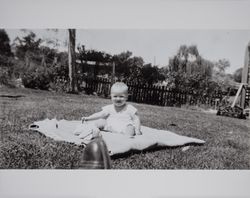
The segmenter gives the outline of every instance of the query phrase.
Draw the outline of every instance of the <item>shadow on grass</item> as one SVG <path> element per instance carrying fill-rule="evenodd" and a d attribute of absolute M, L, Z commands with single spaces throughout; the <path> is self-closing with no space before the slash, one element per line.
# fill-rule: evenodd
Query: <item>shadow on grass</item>
<path fill-rule="evenodd" d="M 3 94 L 5 95 L 0 95 L 0 97 L 6 98 L 10 98 L 17 99 L 23 97 L 27 97 L 24 95 L 11 95 Z"/>
<path fill-rule="evenodd" d="M 115 160 L 116 159 L 130 157 L 135 154 L 145 154 L 149 152 L 154 152 L 166 149 L 171 150 L 177 149 L 180 148 L 187 146 L 195 146 L 193 147 L 204 145 L 203 143 L 187 143 L 187 144 L 175 146 L 161 146 L 155 147 L 155 145 L 152 146 L 146 149 L 142 150 L 131 150 L 127 152 L 113 155 L 112 157 L 111 155 L 111 159 Z"/>
<path fill-rule="evenodd" d="M 195 143 L 191 142 L 193 143 L 187 143 L 182 145 L 174 146 L 161 146 L 153 145 L 143 150 L 131 150 L 127 152 L 123 153 L 115 154 L 111 156 L 111 159 L 116 160 L 114 159 L 125 158 L 130 157 L 136 154 L 145 154 L 149 152 L 154 152 L 166 149 L 171 150 L 172 150 L 185 147 L 186 146 L 191 146 L 196 147 L 204 145 L 204 143 Z M 62 143 L 70 145 L 74 145 L 79 147 L 79 149 L 84 149 L 86 146 L 86 144 L 83 144 L 79 145 L 71 142 L 61 141 L 56 141 L 48 137 L 42 133 L 36 130 L 35 130 L 41 137 L 48 138 L 52 140 L 53 141 Z"/>

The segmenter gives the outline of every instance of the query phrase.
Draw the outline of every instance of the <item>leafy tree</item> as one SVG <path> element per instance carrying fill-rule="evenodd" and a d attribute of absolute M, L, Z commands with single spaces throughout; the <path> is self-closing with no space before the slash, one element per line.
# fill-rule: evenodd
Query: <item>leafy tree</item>
<path fill-rule="evenodd" d="M 132 52 L 128 51 L 118 54 L 113 56 L 113 61 L 115 62 L 116 68 L 116 77 L 120 80 L 138 83 L 140 83 L 141 75 L 141 71 L 144 64 L 144 62 L 142 58 L 140 57 L 132 57 Z"/>
<path fill-rule="evenodd" d="M 128 51 L 124 52 L 123 52 L 119 54 L 113 56 L 113 60 L 115 63 L 116 69 L 115 67 L 116 71 L 116 77 L 121 80 L 122 79 L 127 79 L 130 72 L 129 73 L 129 69 L 131 66 L 131 61 L 130 61 L 132 54 L 132 52 Z"/>
<path fill-rule="evenodd" d="M 112 60 L 112 55 L 109 54 L 102 51 L 90 50 L 86 50 L 84 45 L 80 46 L 78 46 L 78 57 L 81 63 L 82 73 L 87 73 L 88 77 L 92 77 L 94 78 L 99 74 L 111 74 L 111 70 L 110 68 L 111 64 Z M 96 64 L 90 67 L 92 68 L 89 68 L 88 66 L 87 61 L 94 61 Z M 100 62 L 101 63 L 105 63 L 110 64 L 110 66 L 106 67 L 105 66 L 99 67 Z"/>
<path fill-rule="evenodd" d="M 57 53 L 56 62 L 55 60 L 53 66 L 51 69 L 51 75 L 50 88 L 57 91 L 63 92 L 67 92 L 69 89 L 69 74 L 68 57 L 68 53 L 66 52 L 59 52 L 61 53 Z"/>
<path fill-rule="evenodd" d="M 227 69 L 230 65 L 229 61 L 225 59 L 221 59 L 217 61 L 214 64 L 213 70 L 213 74 L 212 78 L 215 83 L 217 83 L 217 84 L 220 88 L 221 89 L 225 91 L 232 86 L 233 82 L 233 77 L 227 74 L 226 71 L 226 67 Z"/>
<path fill-rule="evenodd" d="M 178 50 L 176 55 L 172 58 L 169 59 L 169 63 L 168 68 L 169 66 L 168 76 L 169 86 L 179 91 L 190 91 L 194 92 L 198 94 L 204 94 L 208 92 L 209 84 L 211 84 L 212 73 L 213 63 L 201 57 L 199 54 L 197 47 L 193 45 L 191 46 L 182 45 Z"/>
<path fill-rule="evenodd" d="M 39 48 L 42 41 L 42 39 L 36 39 L 36 35 L 34 32 L 30 32 L 30 33 L 22 38 L 17 37 L 15 40 L 15 44 L 16 50 L 15 54 L 17 58 L 21 59 L 19 60 L 24 60 L 27 66 L 29 65 L 30 61 L 35 60 L 36 60 L 36 55 L 39 51 Z"/>
<path fill-rule="evenodd" d="M 0 29 L 0 54 L 1 56 L 12 57 L 13 55 L 13 53 L 11 51 L 10 40 L 8 35 L 4 29 Z"/>
<path fill-rule="evenodd" d="M 225 74 L 227 68 L 230 67 L 230 62 L 228 60 L 224 59 L 222 59 L 218 60 L 216 63 L 215 61 L 214 69 L 215 71 L 221 73 L 221 74 Z"/>
<path fill-rule="evenodd" d="M 242 74 L 243 68 L 240 68 L 236 70 L 233 74 L 233 78 L 236 82 L 241 83 Z"/>
<path fill-rule="evenodd" d="M 51 83 L 54 84 L 56 76 L 54 74 L 56 69 L 55 65 L 57 64 L 58 54 L 57 50 L 49 48 L 49 47 L 40 45 L 44 41 L 41 39 L 36 37 L 35 33 L 29 32 L 30 33 L 22 38 L 17 37 L 15 40 L 15 54 L 17 58 L 15 61 L 15 65 L 14 72 L 15 76 L 22 78 L 24 86 L 31 88 L 43 89 L 47 90 L 51 88 Z"/>
<path fill-rule="evenodd" d="M 0 84 L 8 85 L 12 85 L 14 83 L 12 83 L 14 64 L 13 54 L 11 51 L 10 40 L 8 36 L 8 35 L 4 29 L 0 29 Z"/>
<path fill-rule="evenodd" d="M 58 53 L 57 50 L 49 48 L 50 47 L 44 46 L 40 46 L 37 56 L 41 59 L 41 65 L 45 67 L 50 67 L 56 63 L 57 61 L 57 57 Z"/>
<path fill-rule="evenodd" d="M 128 59 L 127 66 L 127 70 L 125 70 L 123 77 L 125 80 L 126 81 L 132 82 L 135 83 L 142 83 L 142 69 L 144 65 L 144 61 L 143 61 L 142 57 L 138 57 L 136 56 Z"/>
<path fill-rule="evenodd" d="M 107 53 L 102 51 L 90 50 L 86 50 L 84 45 L 78 47 L 78 57 L 81 63 L 81 72 L 87 74 L 88 78 L 97 76 L 97 74 L 106 75 L 111 76 L 111 66 L 114 61 L 115 67 L 115 75 L 118 80 L 137 83 L 143 83 L 152 84 L 161 80 L 165 79 L 164 72 L 157 67 L 153 67 L 149 64 L 144 65 L 144 60 L 140 57 L 133 56 L 132 52 L 128 51 L 123 52 L 119 54 L 113 55 L 113 56 Z M 87 61 L 95 61 L 96 65 L 89 67 L 88 68 Z M 107 66 L 98 67 L 99 62 L 103 63 L 107 63 Z"/>
<path fill-rule="evenodd" d="M 165 80 L 165 77 L 163 73 L 163 70 L 161 70 L 156 66 L 152 66 L 151 64 L 147 64 L 145 65 L 144 65 L 141 71 L 142 78 L 142 82 L 147 84 L 151 85 L 160 81 L 161 81 Z"/>

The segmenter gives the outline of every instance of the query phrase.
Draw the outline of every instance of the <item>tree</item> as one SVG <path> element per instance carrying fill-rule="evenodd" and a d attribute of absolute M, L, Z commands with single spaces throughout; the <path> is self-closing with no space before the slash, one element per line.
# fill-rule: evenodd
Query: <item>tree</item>
<path fill-rule="evenodd" d="M 143 83 L 142 80 L 142 69 L 144 65 L 144 62 L 142 57 L 139 57 L 135 56 L 130 58 L 129 57 L 127 64 L 127 69 L 124 75 L 124 79 L 127 81 L 140 84 Z"/>
<path fill-rule="evenodd" d="M 45 46 L 41 46 L 39 49 L 39 53 L 38 54 L 39 58 L 41 58 L 41 65 L 45 67 L 49 67 L 54 65 L 56 62 L 57 57 L 58 53 L 57 50 L 49 48 L 50 47 Z"/>
<path fill-rule="evenodd" d="M 228 60 L 224 59 L 221 59 L 217 61 L 214 63 L 213 71 L 213 75 L 212 78 L 215 83 L 220 87 L 220 89 L 225 91 L 232 86 L 233 82 L 232 82 L 233 80 L 232 76 L 228 75 L 226 72 L 226 68 L 230 67 L 230 62 Z"/>
<path fill-rule="evenodd" d="M 158 82 L 158 81 L 162 81 L 165 80 L 165 77 L 161 71 L 157 66 L 152 66 L 151 64 L 147 64 L 143 66 L 141 71 L 142 75 L 142 83 L 146 84 L 151 85 Z"/>
<path fill-rule="evenodd" d="M 20 59 L 21 60 L 25 60 L 27 65 L 28 65 L 31 60 L 39 50 L 40 45 L 42 41 L 42 39 L 38 38 L 37 40 L 36 35 L 35 33 L 31 31 L 30 33 L 22 38 L 17 37 L 14 42 L 15 42 L 16 51 L 15 53 L 16 57 Z"/>
<path fill-rule="evenodd" d="M 123 52 L 119 54 L 114 55 L 113 58 L 114 63 L 115 61 L 116 69 L 116 77 L 120 80 L 124 79 L 128 79 L 130 73 L 129 70 L 131 62 L 132 61 L 129 61 L 132 55 L 132 52 L 128 51 L 124 52 Z"/>
<path fill-rule="evenodd" d="M 13 57 L 13 53 L 11 52 L 10 41 L 8 35 L 4 29 L 0 29 L 0 84 L 11 85 L 11 80 L 13 76 L 13 70 L 14 66 L 13 61 L 14 61 Z"/>
<path fill-rule="evenodd" d="M 116 77 L 120 80 L 131 82 L 140 83 L 141 79 L 141 71 L 144 64 L 142 57 L 132 57 L 132 52 L 128 51 L 118 54 L 113 56 L 113 61 L 115 62 L 116 68 Z"/>
<path fill-rule="evenodd" d="M 227 68 L 230 67 L 230 62 L 227 60 L 225 59 L 222 59 L 218 60 L 216 63 L 215 61 L 214 69 L 215 71 L 220 73 L 223 74 L 221 73 L 225 74 Z"/>
<path fill-rule="evenodd" d="M 168 68 L 169 66 L 168 76 L 169 86 L 179 91 L 184 91 L 188 90 L 196 93 L 207 92 L 208 90 L 208 86 L 211 80 L 212 74 L 213 63 L 201 57 L 199 54 L 197 47 L 193 45 L 191 46 L 182 45 L 179 49 L 174 57 L 169 59 L 169 63 Z"/>
<path fill-rule="evenodd" d="M 241 83 L 242 75 L 243 68 L 240 68 L 236 70 L 233 74 L 233 78 L 236 82 Z"/>
<path fill-rule="evenodd" d="M 56 64 L 57 64 L 58 55 L 59 55 L 56 49 L 53 49 L 47 46 L 42 46 L 43 39 L 37 38 L 35 33 L 29 32 L 27 35 L 21 38 L 17 37 L 14 44 L 15 48 L 15 54 L 18 60 L 15 60 L 15 64 L 14 73 L 16 77 L 21 77 L 25 87 L 41 89 L 47 90 L 51 88 L 53 83 L 55 83 L 56 79 L 57 79 L 55 75 L 57 72 Z"/>
<path fill-rule="evenodd" d="M 79 90 L 77 90 L 76 69 L 76 61 L 75 46 L 76 34 L 76 30 L 74 29 L 68 29 L 69 37 L 68 52 L 68 56 L 69 74 L 69 92 L 71 93 L 75 93 Z"/>
<path fill-rule="evenodd" d="M 4 56 L 9 57 L 13 56 L 13 53 L 11 51 L 10 40 L 8 35 L 4 29 L 0 29 L 0 55 Z"/>
<path fill-rule="evenodd" d="M 12 62 L 13 53 L 11 51 L 10 40 L 8 36 L 8 35 L 4 29 L 0 29 L 0 66 L 3 67 L 8 67 L 8 69 L 11 69 L 12 65 L 13 65 Z"/>
<path fill-rule="evenodd" d="M 111 70 L 110 68 L 112 60 L 112 55 L 102 51 L 90 50 L 86 50 L 84 45 L 78 47 L 78 57 L 81 63 L 82 71 L 83 72 L 87 73 L 88 75 L 94 78 L 99 74 L 111 74 Z M 92 65 L 91 68 L 88 68 L 87 60 L 88 61 L 94 61 L 96 65 Z M 100 63 L 107 63 L 107 65 L 110 64 L 110 66 L 104 67 L 106 66 L 99 67 Z"/>

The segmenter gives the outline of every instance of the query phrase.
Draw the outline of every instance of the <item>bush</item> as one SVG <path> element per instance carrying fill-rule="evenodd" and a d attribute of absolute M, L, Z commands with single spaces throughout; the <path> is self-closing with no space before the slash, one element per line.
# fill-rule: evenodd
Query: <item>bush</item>
<path fill-rule="evenodd" d="M 2 85 L 6 85 L 8 82 L 9 81 L 8 72 L 6 68 L 0 68 L 0 84 Z"/>
<path fill-rule="evenodd" d="M 5 85 L 9 87 L 15 87 L 15 84 L 13 80 L 9 75 L 9 71 L 8 68 L 4 67 L 0 67 L 0 85 Z"/>
<path fill-rule="evenodd" d="M 0 85 L 6 85 L 10 87 L 14 87 L 15 86 L 12 77 L 14 65 L 13 59 L 14 58 L 3 55 L 0 54 Z"/>
<path fill-rule="evenodd" d="M 56 77 L 54 81 L 49 83 L 51 84 L 49 85 L 50 89 L 55 91 L 58 92 L 67 92 L 69 87 L 69 83 L 67 79 L 61 78 Z"/>
<path fill-rule="evenodd" d="M 49 89 L 51 80 L 51 73 L 47 68 L 35 65 L 36 66 L 30 67 L 24 72 L 22 77 L 24 86 L 28 88 L 38 89 L 47 90 Z"/>

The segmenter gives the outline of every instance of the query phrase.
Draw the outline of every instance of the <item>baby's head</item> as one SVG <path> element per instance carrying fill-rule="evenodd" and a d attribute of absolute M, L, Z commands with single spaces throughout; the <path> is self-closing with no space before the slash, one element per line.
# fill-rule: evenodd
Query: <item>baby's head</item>
<path fill-rule="evenodd" d="M 116 93 L 123 93 L 127 95 L 128 95 L 128 88 L 126 84 L 122 82 L 117 82 L 113 84 L 111 88 L 111 94 Z"/>
<path fill-rule="evenodd" d="M 112 85 L 111 90 L 111 99 L 112 101 L 115 106 L 119 106 L 120 107 L 125 105 L 128 97 L 128 88 L 126 84 L 122 82 L 116 82 L 116 83 Z"/>

